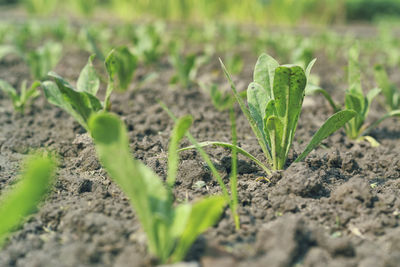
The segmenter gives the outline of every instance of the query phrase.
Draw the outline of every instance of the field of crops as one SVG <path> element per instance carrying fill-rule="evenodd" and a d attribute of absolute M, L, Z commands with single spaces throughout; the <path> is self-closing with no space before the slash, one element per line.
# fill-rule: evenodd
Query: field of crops
<path fill-rule="evenodd" d="M 400 257 L 400 19 L 395 16 L 400 8 L 398 1 L 328 0 L 239 1 L 229 6 L 229 1 L 187 0 L 148 1 L 100 0 L 63 2 L 51 0 L 0 1 L 0 266 L 195 266 L 374 266 L 399 266 Z"/>

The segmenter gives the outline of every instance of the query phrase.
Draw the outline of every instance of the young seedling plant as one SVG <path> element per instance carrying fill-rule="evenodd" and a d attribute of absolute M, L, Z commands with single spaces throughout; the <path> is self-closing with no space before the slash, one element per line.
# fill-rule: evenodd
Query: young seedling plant
<path fill-rule="evenodd" d="M 345 93 L 345 108 L 354 110 L 356 112 L 356 116 L 349 121 L 345 126 L 345 130 L 346 134 L 349 139 L 359 141 L 366 140 L 373 146 L 378 146 L 379 144 L 373 137 L 368 135 L 372 129 L 376 127 L 385 119 L 395 116 L 400 116 L 400 109 L 392 109 L 387 113 L 375 121 L 370 124 L 365 123 L 368 116 L 371 104 L 374 99 L 382 90 L 378 88 L 371 89 L 365 96 L 361 84 L 361 74 L 359 60 L 359 49 L 358 45 L 353 45 L 349 50 L 348 75 L 348 80 L 349 86 Z M 340 109 L 338 105 L 334 103 L 333 98 L 323 89 L 315 86 L 307 88 L 307 94 L 318 93 L 322 93 L 323 95 L 329 102 L 335 112 Z M 385 82 L 381 82 L 384 78 L 380 76 L 378 80 L 378 85 L 385 87 L 385 94 L 391 97 L 390 99 L 386 98 L 387 103 L 396 103 L 395 96 L 390 95 L 393 93 L 395 95 L 394 89 L 387 88 Z M 378 75 L 382 75 L 381 71 Z"/>
<path fill-rule="evenodd" d="M 162 34 L 165 30 L 165 25 L 162 23 L 152 23 L 150 24 L 146 24 L 138 26 L 135 32 L 135 35 L 133 39 L 134 49 L 136 55 L 147 64 L 155 63 L 161 56 L 163 52 L 162 46 L 163 36 Z"/>
<path fill-rule="evenodd" d="M 40 47 L 30 52 L 25 55 L 26 60 L 31 72 L 33 78 L 38 80 L 42 80 L 46 77 L 47 73 L 55 67 L 61 58 L 62 54 L 62 45 L 58 43 L 52 42 L 48 42 Z"/>
<path fill-rule="evenodd" d="M 20 225 L 24 218 L 34 211 L 36 207 L 48 190 L 53 181 L 56 167 L 56 163 L 53 157 L 45 154 L 37 154 L 29 157 L 22 171 L 21 179 L 18 182 L 13 189 L 1 196 L 0 201 L 0 249 L 4 242 L 6 237 Z"/>
<path fill-rule="evenodd" d="M 228 143 L 218 142 L 213 141 L 200 143 L 201 146 L 215 145 L 232 149 L 236 148 L 237 152 L 247 157 L 252 160 L 262 168 L 266 173 L 271 174 L 271 170 L 280 170 L 284 168 L 287 160 L 288 154 L 292 144 L 301 110 L 308 78 L 310 72 L 315 60 L 310 63 L 306 70 L 298 66 L 292 65 L 280 65 L 277 61 L 267 54 L 262 54 L 257 61 L 254 72 L 254 80 L 249 86 L 247 90 L 247 98 L 248 108 L 240 96 L 230 75 L 221 60 L 221 64 L 222 68 L 230 84 L 235 97 L 248 121 L 252 129 L 267 160 L 269 167 L 249 153 L 241 148 Z M 327 120 L 315 134 L 303 152 L 296 158 L 295 162 L 301 161 L 317 146 L 326 138 L 340 128 L 357 114 L 352 110 L 343 110 L 336 113 Z M 184 149 L 192 149 L 192 146 Z"/>
<path fill-rule="evenodd" d="M 61 58 L 62 54 L 62 45 L 58 43 L 50 41 L 39 47 L 33 50 L 28 50 L 25 46 L 21 44 L 9 45 L 0 46 L 0 59 L 4 56 L 8 54 L 15 54 L 24 60 L 27 64 L 30 70 L 32 77 L 37 80 L 43 80 L 46 76 L 49 71 L 55 67 Z"/>
<path fill-rule="evenodd" d="M 181 52 L 182 45 L 176 42 L 170 45 L 170 53 L 171 51 L 170 61 L 175 70 L 175 75 L 171 78 L 170 83 L 173 84 L 181 84 L 184 88 L 188 88 L 189 86 L 193 84 L 199 68 L 206 60 L 207 56 L 206 55 L 200 56 L 194 53 L 190 53 L 185 55 Z"/>
<path fill-rule="evenodd" d="M 173 263 L 183 260 L 188 250 L 200 234 L 215 224 L 221 215 L 226 202 L 223 196 L 214 196 L 202 199 L 193 204 L 184 203 L 174 206 L 172 188 L 175 183 L 179 159 L 177 149 L 180 141 L 192 123 L 191 117 L 184 117 L 177 121 L 173 131 L 169 147 L 168 164 L 168 174 L 165 186 L 161 179 L 149 168 L 139 161 L 132 158 L 129 149 L 129 139 L 123 122 L 114 115 L 107 113 L 98 113 L 91 117 L 88 125 L 95 144 L 97 153 L 102 164 L 110 176 L 130 199 L 132 205 L 146 234 L 149 252 L 158 257 L 160 263 Z"/>
<path fill-rule="evenodd" d="M 24 80 L 21 86 L 20 93 L 18 94 L 17 90 L 4 80 L 0 80 L 0 90 L 4 91 L 10 98 L 12 101 L 13 106 L 15 111 L 16 111 L 22 114 L 24 113 L 25 108 L 30 101 L 38 96 L 39 96 L 40 92 L 36 89 L 40 86 L 40 82 L 37 81 L 33 83 L 29 89 L 27 89 L 27 84 Z"/>
<path fill-rule="evenodd" d="M 134 69 L 136 68 L 136 60 L 127 55 L 127 47 L 121 47 L 111 51 L 105 61 L 105 67 L 108 74 L 108 82 L 104 102 L 100 101 L 96 96 L 100 85 L 100 79 L 96 72 L 92 62 L 95 55 L 90 56 L 88 62 L 82 70 L 78 79 L 76 89 L 56 73 L 50 71 L 49 76 L 53 78 L 55 82 L 51 81 L 45 81 L 42 84 L 46 99 L 51 103 L 63 109 L 76 119 L 87 131 L 88 129 L 87 122 L 91 115 L 102 110 L 109 110 L 111 105 L 110 100 L 111 93 L 116 88 L 122 90 L 127 88 L 132 78 Z"/>
<path fill-rule="evenodd" d="M 388 111 L 388 112 L 400 109 L 400 90 L 395 84 L 391 83 L 386 72 L 384 67 L 381 65 L 376 65 L 374 69 L 375 73 L 375 79 L 377 83 L 377 84 L 382 91 L 385 100 L 384 105 L 384 106 Z"/>

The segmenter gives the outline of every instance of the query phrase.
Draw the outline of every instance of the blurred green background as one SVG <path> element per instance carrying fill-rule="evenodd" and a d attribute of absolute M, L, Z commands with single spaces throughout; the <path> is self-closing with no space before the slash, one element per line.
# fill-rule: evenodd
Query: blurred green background
<path fill-rule="evenodd" d="M 400 0 L 242 0 L 233 1 L 229 0 L 71 0 L 67 1 L 55 0 L 0 0 L 0 8 L 4 10 L 10 8 L 16 7 L 27 12 L 32 15 L 52 15 L 61 14 L 91 16 L 110 17 L 126 20 L 151 19 L 165 19 L 175 21 L 188 20 L 201 22 L 209 20 L 217 20 L 264 24 L 288 24 L 307 23 L 322 24 L 345 23 L 357 21 L 372 22 L 385 18 L 398 18 L 400 14 Z"/>

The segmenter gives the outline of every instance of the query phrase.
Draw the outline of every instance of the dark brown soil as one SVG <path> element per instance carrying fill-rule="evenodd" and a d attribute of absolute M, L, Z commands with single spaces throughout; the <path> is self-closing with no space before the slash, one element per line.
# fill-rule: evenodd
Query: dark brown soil
<path fill-rule="evenodd" d="M 358 143 L 347 140 L 342 130 L 330 137 L 302 163 L 293 164 L 284 171 L 274 174 L 270 183 L 255 180 L 265 174 L 245 158 L 239 158 L 239 192 L 241 229 L 236 232 L 228 209 L 218 224 L 197 240 L 187 258 L 193 266 L 366 266 L 400 266 L 400 229 L 399 225 L 400 203 L 400 124 L 398 119 L 389 119 L 371 133 L 382 145 L 374 149 L 367 143 Z M 147 254 L 145 237 L 128 200 L 108 177 L 97 161 L 93 145 L 82 129 L 68 114 L 49 104 L 40 96 L 23 116 L 14 114 L 10 101 L 0 92 L 0 192 L 6 190 L 16 179 L 21 161 L 31 149 L 46 148 L 55 151 L 61 156 L 57 183 L 37 213 L 29 217 L 25 224 L 11 236 L 0 254 L 0 266 L 146 266 L 155 261 Z M 206 94 L 196 86 L 186 90 L 169 88 L 168 81 L 173 72 L 171 66 L 164 64 L 156 68 L 160 78 L 138 90 L 112 96 L 112 111 L 120 115 L 127 124 L 133 155 L 154 169 L 161 177 L 165 177 L 168 139 L 173 123 L 155 100 L 161 99 L 178 115 L 192 114 L 195 120 L 191 131 L 198 140 L 230 141 L 229 114 L 215 110 Z M 195 151 L 182 152 L 175 195 L 177 199 L 194 199 L 220 191 L 209 170 Z M 321 97 L 306 98 L 294 144 L 294 151 L 298 153 L 332 111 Z M 342 57 L 332 64 L 321 51 L 313 71 L 318 74 L 325 87 L 339 100 L 346 85 L 343 68 L 347 62 Z M 22 61 L 13 57 L 7 57 L 0 62 L 0 77 L 17 86 L 29 76 L 28 69 Z M 72 50 L 67 52 L 55 71 L 74 81 L 81 67 L 85 64 L 88 54 Z M 243 115 L 237 109 L 239 145 L 262 159 L 262 153 Z M 228 183 L 230 167 L 230 152 L 223 149 L 207 149 Z M 239 89 L 243 90 L 250 81 L 256 57 L 246 55 L 245 68 L 240 77 L 235 77 Z M 215 79 L 209 74 L 219 68 L 217 60 L 200 71 L 198 79 L 203 80 Z M 383 113 L 379 107 L 373 106 L 370 119 L 376 118 Z M 222 76 L 217 76 L 219 83 L 224 89 L 228 86 Z M 197 181 L 205 181 L 205 186 L 198 188 Z M 145 68 L 139 68 L 138 75 L 145 73 Z"/>

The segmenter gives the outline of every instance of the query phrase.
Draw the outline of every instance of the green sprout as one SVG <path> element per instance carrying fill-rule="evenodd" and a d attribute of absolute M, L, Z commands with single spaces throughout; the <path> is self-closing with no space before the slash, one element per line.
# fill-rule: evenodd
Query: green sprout
<path fill-rule="evenodd" d="M 61 58 L 62 54 L 62 47 L 59 43 L 49 42 L 33 51 L 27 53 L 25 57 L 33 78 L 38 80 L 42 80 L 46 77 L 47 73 L 55 67 Z"/>
<path fill-rule="evenodd" d="M 20 93 L 19 95 L 17 91 L 17 90 L 4 80 L 0 80 L 0 90 L 4 91 L 10 98 L 12 101 L 13 106 L 15 111 L 19 112 L 19 113 L 23 114 L 28 103 L 33 99 L 37 97 L 41 93 L 36 89 L 40 86 L 40 82 L 37 81 L 33 83 L 29 89 L 27 89 L 27 85 L 26 81 L 23 81 L 21 86 Z"/>
<path fill-rule="evenodd" d="M 284 65 L 280 66 L 276 60 L 266 54 L 262 54 L 257 61 L 254 72 L 254 81 L 249 86 L 247 90 L 247 107 L 237 90 L 232 80 L 230 75 L 221 60 L 221 65 L 227 78 L 231 85 L 234 95 L 249 123 L 270 166 L 274 170 L 280 170 L 284 168 L 287 160 L 288 154 L 292 144 L 301 110 L 308 77 L 315 60 L 310 63 L 305 71 L 300 66 L 288 65 Z M 316 147 L 326 138 L 340 128 L 347 122 L 357 114 L 351 110 L 344 110 L 336 113 L 328 119 L 314 135 L 304 151 L 296 158 L 295 162 L 301 161 Z M 199 143 L 202 146 L 214 145 L 232 149 L 236 148 L 237 152 L 252 160 L 262 168 L 266 173 L 271 174 L 271 170 L 266 165 L 246 151 L 241 148 L 231 144 L 216 141 Z M 193 149 L 192 145 L 184 149 Z"/>
<path fill-rule="evenodd" d="M 219 185 L 226 201 L 229 205 L 231 210 L 232 216 L 234 220 L 236 229 L 240 229 L 240 220 L 239 215 L 237 211 L 238 205 L 237 182 L 237 154 L 238 152 L 236 148 L 237 141 L 236 120 L 233 105 L 233 101 L 229 107 L 231 125 L 232 143 L 232 165 L 230 179 L 231 196 L 222 178 L 217 169 L 206 152 L 202 149 L 202 143 L 198 143 L 198 142 L 187 130 L 186 136 L 191 143 L 194 145 L 189 148 L 195 148 L 199 153 L 202 158 L 208 166 Z M 176 123 L 178 122 L 178 118 L 172 113 L 164 103 L 159 102 L 161 106 Z M 189 149 L 187 148 L 183 148 L 179 150 L 179 152 Z"/>
<path fill-rule="evenodd" d="M 105 67 L 108 74 L 108 83 L 104 102 L 102 102 L 96 97 L 100 84 L 100 79 L 96 72 L 92 62 L 95 55 L 90 56 L 88 62 L 81 72 L 77 82 L 77 89 L 76 89 L 56 73 L 50 71 L 49 76 L 53 78 L 55 82 L 51 81 L 45 81 L 42 84 L 46 99 L 51 103 L 63 109 L 76 119 L 87 131 L 88 129 L 87 122 L 91 115 L 102 110 L 109 110 L 111 106 L 110 97 L 113 90 L 117 88 L 122 90 L 127 88 L 132 78 L 134 69 L 136 66 L 136 60 L 127 55 L 127 50 L 124 46 L 111 51 L 105 61 Z"/>
<path fill-rule="evenodd" d="M 21 179 L 12 190 L 6 192 L 0 197 L 0 248 L 4 243 L 6 237 L 22 223 L 24 218 L 34 211 L 41 200 L 48 190 L 53 180 L 56 167 L 55 160 L 50 156 L 37 154 L 29 157 L 22 171 Z"/>
<path fill-rule="evenodd" d="M 162 48 L 162 34 L 165 29 L 165 25 L 162 23 L 154 23 L 150 24 L 146 24 L 138 26 L 135 32 L 135 36 L 133 37 L 133 41 L 135 52 L 141 60 L 143 60 L 147 64 L 153 63 L 157 61 L 161 56 L 163 51 Z"/>
<path fill-rule="evenodd" d="M 219 111 L 223 111 L 229 109 L 235 101 L 234 97 L 230 94 L 225 93 L 221 90 L 219 89 L 217 84 L 205 85 L 204 83 L 200 82 L 199 84 L 202 89 L 207 93 L 210 95 L 212 103 L 217 110 Z"/>
<path fill-rule="evenodd" d="M 174 263 L 182 260 L 193 243 L 200 234 L 215 224 L 220 217 L 226 202 L 224 198 L 220 196 L 209 197 L 198 201 L 193 204 L 185 203 L 174 205 L 172 189 L 175 182 L 179 159 L 177 149 L 179 142 L 192 123 L 192 117 L 184 117 L 178 120 L 174 128 L 169 147 L 168 164 L 168 172 L 166 186 L 162 183 L 161 179 L 149 168 L 139 161 L 132 158 L 129 148 L 129 139 L 123 122 L 114 115 L 107 113 L 99 113 L 92 116 L 89 121 L 89 128 L 95 144 L 100 161 L 110 176 L 130 199 L 132 205 L 136 212 L 147 237 L 148 247 L 150 253 L 157 256 L 161 263 Z"/>
<path fill-rule="evenodd" d="M 375 71 L 375 78 L 378 85 L 381 90 L 385 100 L 384 105 L 385 107 L 389 112 L 398 109 L 400 109 L 400 90 L 395 84 L 391 83 L 385 70 L 383 66 L 381 65 L 376 65 L 374 69 Z"/>
<path fill-rule="evenodd" d="M 175 84 L 179 83 L 185 88 L 187 88 L 194 83 L 194 80 L 197 74 L 199 67 L 203 64 L 206 59 L 206 56 L 199 56 L 194 53 L 190 53 L 185 55 L 180 52 L 181 45 L 177 43 L 172 43 L 170 49 L 171 52 L 170 61 L 175 70 L 175 75 L 171 79 L 170 83 Z"/>
<path fill-rule="evenodd" d="M 83 27 L 80 31 L 78 36 L 78 40 L 80 47 L 87 51 L 91 53 L 96 54 L 96 57 L 103 61 L 106 59 L 107 50 L 108 51 L 112 50 L 111 43 L 112 32 L 108 29 L 97 26 L 90 25 L 90 26 Z"/>
<path fill-rule="evenodd" d="M 207 93 L 210 95 L 212 103 L 217 110 L 219 111 L 223 111 L 229 109 L 233 105 L 235 101 L 235 97 L 234 96 L 219 89 L 217 84 L 211 84 L 210 86 L 206 86 L 203 82 L 199 82 L 200 87 Z M 247 98 L 247 91 L 243 91 L 238 94 L 243 98 Z"/>
<path fill-rule="evenodd" d="M 380 145 L 373 137 L 368 135 L 370 131 L 379 125 L 385 119 L 395 116 L 400 116 L 400 109 L 390 111 L 372 123 L 370 124 L 365 123 L 368 116 L 371 104 L 374 99 L 382 90 L 378 88 L 371 89 L 365 96 L 361 84 L 361 74 L 359 60 L 359 49 L 358 45 L 353 45 L 349 51 L 348 74 L 349 86 L 345 93 L 345 108 L 354 110 L 356 112 L 356 116 L 349 121 L 345 126 L 345 130 L 346 134 L 349 139 L 359 141 L 366 140 L 374 147 Z M 340 108 L 334 102 L 331 96 L 322 88 L 315 86 L 310 86 L 307 90 L 306 94 L 321 93 L 327 99 L 335 112 L 337 112 Z"/>
<path fill-rule="evenodd" d="M 27 33 L 23 34 L 21 30 L 20 37 L 21 35 L 22 40 L 16 40 L 14 45 L 0 45 L 0 59 L 5 56 L 9 54 L 14 54 L 23 59 L 29 67 L 31 75 L 34 79 L 38 80 L 42 80 L 46 77 L 47 73 L 57 65 L 62 56 L 62 45 L 58 43 L 50 41 L 39 47 L 33 50 L 26 48 L 26 42 L 29 42 L 25 38 L 29 39 L 32 35 Z"/>

